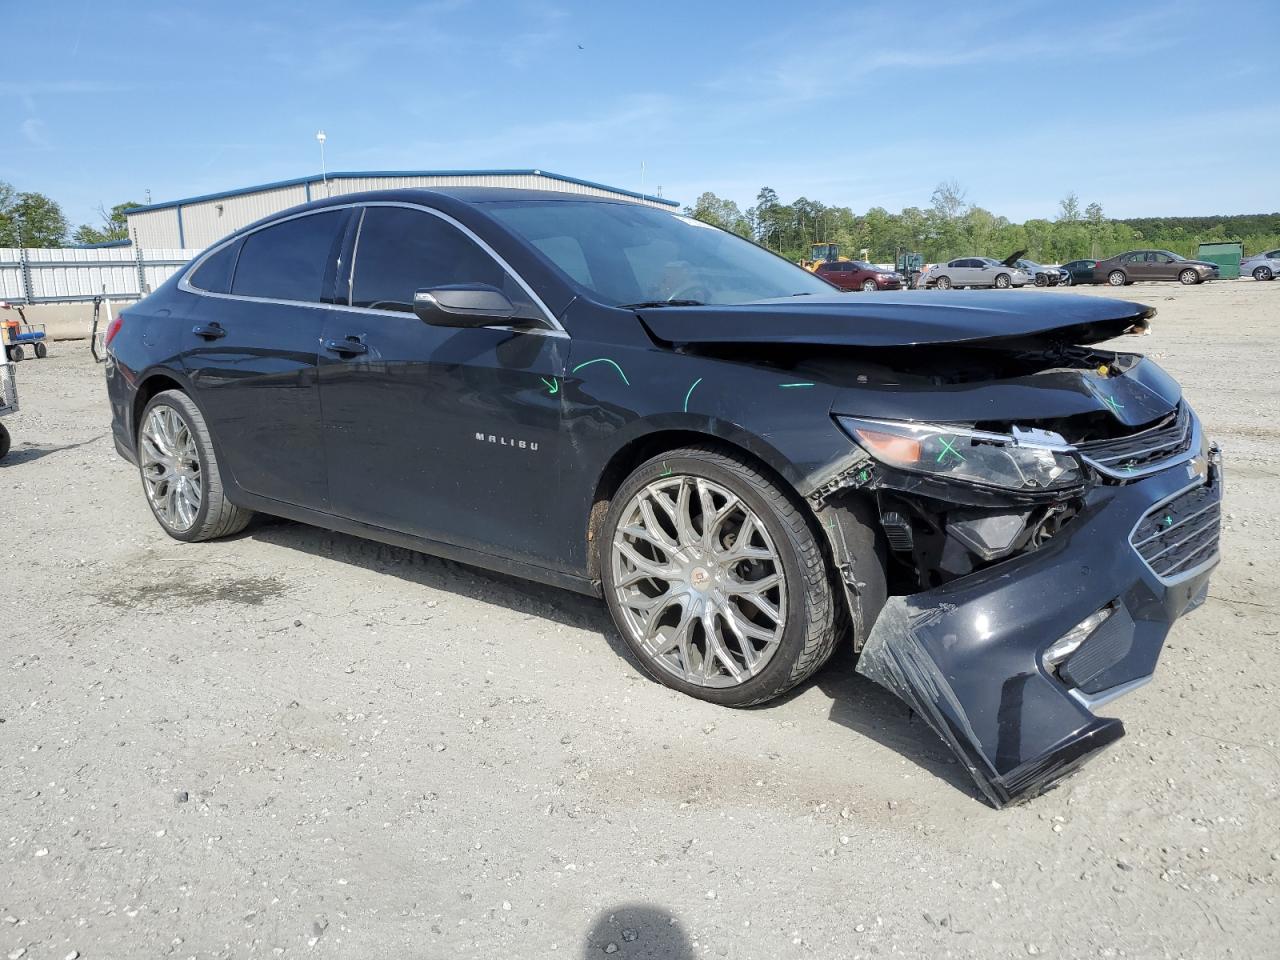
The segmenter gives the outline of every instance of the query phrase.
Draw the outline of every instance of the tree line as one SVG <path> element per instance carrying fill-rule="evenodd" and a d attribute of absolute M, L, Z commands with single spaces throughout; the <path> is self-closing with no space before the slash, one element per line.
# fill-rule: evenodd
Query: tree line
<path fill-rule="evenodd" d="M 684 213 L 752 240 L 794 261 L 808 257 L 811 243 L 837 242 L 844 256 L 861 257 L 863 249 L 872 262 L 893 262 L 900 251 L 921 253 L 929 263 L 967 255 L 1005 256 L 1021 248 L 1034 260 L 1061 263 L 1080 258 L 1102 258 L 1134 248 L 1155 247 L 1194 257 L 1199 242 L 1241 241 L 1247 254 L 1280 247 L 1280 213 L 1210 217 L 1155 217 L 1114 220 L 1106 217 L 1099 203 L 1082 205 L 1074 192 L 1063 197 L 1054 216 L 1017 223 L 967 202 L 966 190 L 953 179 L 937 185 L 926 207 L 908 207 L 896 214 L 877 206 L 857 215 L 851 209 L 801 197 L 785 205 L 773 188 L 764 187 L 744 213 L 735 202 L 705 191 Z M 129 239 L 124 210 L 139 204 L 128 201 L 100 211 L 101 223 L 80 225 L 73 230 L 57 202 L 38 192 L 21 192 L 0 180 L 0 247 L 58 247 L 70 243 L 89 244 Z"/>
<path fill-rule="evenodd" d="M 1200 242 L 1241 241 L 1247 254 L 1280 246 L 1280 213 L 1234 216 L 1109 219 L 1097 201 L 1083 206 L 1075 192 L 1063 197 L 1053 218 L 1034 218 L 1019 224 L 968 202 L 965 189 L 954 180 L 938 184 L 927 207 L 908 207 L 895 214 L 879 206 L 857 215 L 849 207 L 829 205 L 802 197 L 784 205 L 773 188 L 761 188 L 753 205 L 742 211 L 736 203 L 706 191 L 684 213 L 754 241 L 794 261 L 808 257 L 811 243 L 839 242 L 842 256 L 867 259 L 882 263 L 894 262 L 899 252 L 921 253 L 927 262 L 938 262 L 961 256 L 1006 256 L 1022 248 L 1034 260 L 1059 264 L 1082 258 L 1102 259 L 1133 248 L 1158 248 L 1193 257 Z"/>
<path fill-rule="evenodd" d="M 20 192 L 10 184 L 0 181 L 0 248 L 13 248 L 17 247 L 40 248 L 61 247 L 68 243 L 91 244 L 128 239 L 128 232 L 124 210 L 140 205 L 134 202 L 126 202 L 113 206 L 110 211 L 100 206 L 101 224 L 84 224 L 72 229 L 59 204 L 50 198 L 38 192 Z"/>

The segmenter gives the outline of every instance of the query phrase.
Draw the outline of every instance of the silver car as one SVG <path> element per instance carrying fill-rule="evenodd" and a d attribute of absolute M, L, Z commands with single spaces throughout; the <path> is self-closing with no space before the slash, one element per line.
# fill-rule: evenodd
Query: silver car
<path fill-rule="evenodd" d="M 997 288 L 1022 287 L 1033 279 L 1021 268 L 1009 265 L 989 257 L 966 257 L 952 260 L 934 267 L 922 278 L 919 285 L 930 286 L 942 289 L 965 287 L 992 287 Z"/>
<path fill-rule="evenodd" d="M 1251 276 L 1260 281 L 1269 281 L 1280 275 L 1280 249 L 1276 249 L 1267 252 L 1256 254 L 1242 261 L 1240 266 L 1241 276 Z"/>

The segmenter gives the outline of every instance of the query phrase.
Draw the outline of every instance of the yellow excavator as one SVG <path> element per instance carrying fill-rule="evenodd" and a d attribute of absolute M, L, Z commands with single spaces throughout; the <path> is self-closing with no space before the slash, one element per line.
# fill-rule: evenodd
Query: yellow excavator
<path fill-rule="evenodd" d="M 825 262 L 847 262 L 849 258 L 840 256 L 838 243 L 828 241 L 812 244 L 810 248 L 810 258 L 799 261 L 799 265 L 811 272 L 816 271 L 819 265 Z"/>

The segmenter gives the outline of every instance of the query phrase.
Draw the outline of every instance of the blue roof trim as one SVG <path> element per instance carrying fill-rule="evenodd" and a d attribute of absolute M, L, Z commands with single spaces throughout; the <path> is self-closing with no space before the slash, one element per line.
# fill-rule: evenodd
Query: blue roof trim
<path fill-rule="evenodd" d="M 536 175 L 564 182 L 603 190 L 672 207 L 680 207 L 679 202 L 669 199 L 539 169 L 487 169 L 479 170 L 352 171 L 327 173 L 328 180 L 381 177 L 497 176 L 495 175 L 526 176 Z M 147 205 L 128 208 L 123 213 L 130 214 L 173 208 L 185 205 L 245 195 L 261 191 L 321 183 L 326 177 L 314 175 Z"/>

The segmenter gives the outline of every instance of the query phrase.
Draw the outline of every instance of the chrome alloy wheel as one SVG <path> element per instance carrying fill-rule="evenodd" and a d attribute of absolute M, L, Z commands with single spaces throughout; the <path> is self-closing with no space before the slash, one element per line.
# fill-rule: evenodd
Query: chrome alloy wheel
<path fill-rule="evenodd" d="M 140 468 L 151 504 L 158 517 L 175 532 L 185 532 L 195 523 L 203 499 L 203 485 L 200 462 L 195 439 L 182 417 L 170 406 L 160 405 L 152 408 L 143 425 L 140 436 Z"/>
<path fill-rule="evenodd" d="M 610 558 L 613 588 L 626 628 L 653 664 L 689 684 L 710 687 L 732 687 L 746 682 L 764 669 L 779 648 L 786 621 L 786 585 L 782 561 L 762 521 L 735 493 L 702 477 L 679 475 L 657 479 L 638 492 L 624 509 L 613 540 Z"/>

